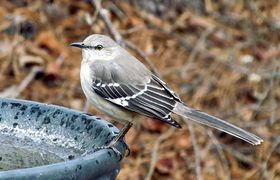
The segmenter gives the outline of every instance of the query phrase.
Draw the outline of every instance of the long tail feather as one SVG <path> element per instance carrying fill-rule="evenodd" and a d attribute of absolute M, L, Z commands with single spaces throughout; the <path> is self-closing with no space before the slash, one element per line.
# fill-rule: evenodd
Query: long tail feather
<path fill-rule="evenodd" d="M 240 128 L 220 119 L 197 110 L 190 108 L 186 106 L 182 103 L 178 102 L 176 106 L 173 111 L 175 113 L 185 118 L 188 118 L 194 121 L 219 130 L 224 132 L 241 139 L 253 145 L 258 145 L 262 143 L 263 141 L 262 139 L 255 135 Z"/>

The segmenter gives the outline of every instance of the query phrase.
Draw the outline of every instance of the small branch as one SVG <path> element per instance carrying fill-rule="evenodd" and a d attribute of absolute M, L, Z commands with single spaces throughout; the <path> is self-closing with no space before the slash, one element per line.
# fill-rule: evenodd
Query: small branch
<path fill-rule="evenodd" d="M 228 180 L 231 180 L 232 179 L 231 176 L 230 168 L 228 160 L 227 160 L 222 148 L 218 140 L 215 136 L 212 131 L 208 129 L 207 132 L 207 133 L 211 139 L 219 155 L 220 159 L 224 166 L 223 167 L 223 168 L 225 172 L 225 174 Z"/>
<path fill-rule="evenodd" d="M 56 62 L 55 62 L 59 67 L 62 66 L 63 63 L 65 59 L 66 58 L 62 55 L 60 55 L 56 60 Z"/>
<path fill-rule="evenodd" d="M 111 35 L 112 35 L 118 44 L 122 45 L 122 37 L 115 27 L 114 26 L 110 19 L 108 14 L 108 10 L 103 8 L 101 4 L 101 1 L 99 0 L 93 0 L 91 1 L 94 6 L 96 9 L 96 10 L 104 22 Z"/>
<path fill-rule="evenodd" d="M 145 54 L 144 52 L 140 50 L 131 42 L 123 39 L 123 38 L 119 32 L 115 27 L 109 17 L 109 15 L 108 10 L 102 7 L 101 2 L 100 0 L 91 0 L 92 4 L 95 8 L 101 18 L 105 24 L 109 32 L 113 37 L 116 41 L 117 43 L 123 47 L 127 47 L 136 52 L 148 65 L 152 72 L 156 74 L 157 75 L 159 75 L 159 72 L 158 74 L 155 67 L 153 64 Z"/>
<path fill-rule="evenodd" d="M 0 74 L 5 74 L 9 70 L 13 63 L 15 59 L 17 53 L 16 52 L 17 47 L 21 44 L 24 40 L 20 38 L 18 34 L 16 34 L 13 39 L 11 48 L 9 49 L 11 49 L 6 60 L 4 61 L 2 66 L 0 70 Z M 17 72 L 14 73 L 17 74 Z"/>
<path fill-rule="evenodd" d="M 276 138 L 276 140 L 271 144 L 272 146 L 269 151 L 270 152 L 265 153 L 267 154 L 264 161 L 262 165 L 262 173 L 263 179 L 270 179 L 268 173 L 267 169 L 268 163 L 269 160 L 272 154 L 278 146 L 280 143 L 280 138 Z"/>
<path fill-rule="evenodd" d="M 138 15 L 136 16 L 138 16 L 146 22 L 148 22 L 144 24 L 150 29 L 152 29 L 158 33 L 164 34 L 166 36 L 175 40 L 180 46 L 184 48 L 188 51 L 191 51 L 193 47 L 193 44 L 190 43 L 183 38 L 182 39 L 182 35 L 178 34 L 177 32 L 172 30 L 172 28 L 167 28 L 165 27 L 170 27 L 174 25 L 168 22 L 163 22 L 166 24 L 164 25 L 161 24 L 156 22 L 163 21 L 158 17 L 157 17 L 154 15 L 145 11 L 143 11 L 140 9 L 136 7 L 137 9 L 138 10 L 134 12 Z"/>
<path fill-rule="evenodd" d="M 185 77 L 190 64 L 194 61 L 197 55 L 201 49 L 202 45 L 204 44 L 207 37 L 215 31 L 215 28 L 209 28 L 205 30 L 201 35 L 193 49 L 190 54 L 187 61 L 186 62 L 182 67 L 181 70 L 181 77 Z"/>
<path fill-rule="evenodd" d="M 31 71 L 25 78 L 18 87 L 18 94 L 14 97 L 17 97 L 22 91 L 26 89 L 26 88 L 34 79 L 37 73 L 41 72 L 44 69 L 41 67 L 33 67 L 31 70 Z"/>
<path fill-rule="evenodd" d="M 173 134 L 174 134 L 175 128 L 170 127 L 168 131 L 160 136 L 159 137 L 155 143 L 152 151 L 152 156 L 150 164 L 150 167 L 148 173 L 145 178 L 145 180 L 149 180 L 151 179 L 154 172 L 157 160 L 159 147 L 162 141 L 163 141 L 168 138 Z"/>
<path fill-rule="evenodd" d="M 201 166 L 200 151 L 197 143 L 195 134 L 194 132 L 192 123 L 186 119 L 184 119 L 184 120 L 188 126 L 189 131 L 191 135 L 191 138 L 194 152 L 195 158 L 195 165 L 196 179 L 198 180 L 202 180 L 201 173 Z"/>
<path fill-rule="evenodd" d="M 253 159 L 253 158 L 243 154 L 239 151 L 238 150 L 226 145 L 222 144 L 220 146 L 229 153 L 231 154 L 240 161 L 241 161 L 253 166 L 254 164 L 255 166 L 256 161 L 255 163 L 255 159 Z"/>
<path fill-rule="evenodd" d="M 21 92 L 25 90 L 28 85 L 32 82 L 38 72 L 40 72 L 44 69 L 40 67 L 33 67 L 30 72 L 25 78 L 19 85 L 13 85 L 7 88 L 7 89 L 0 93 L 0 96 L 3 97 L 15 98 L 19 96 L 21 93 Z"/>
<path fill-rule="evenodd" d="M 274 82 L 277 78 L 276 77 L 278 69 L 279 68 L 275 67 L 271 74 L 272 74 L 272 75 L 269 80 L 269 84 L 256 106 L 257 108 L 255 109 L 261 109 L 261 107 L 264 103 L 269 97 L 269 96 L 273 90 L 274 88 L 274 84 L 275 84 Z M 255 120 L 257 115 L 258 115 L 259 111 L 254 111 L 250 119 L 250 122 L 253 122 L 254 118 Z M 274 118 L 270 118 L 271 121 Z M 272 123 L 274 122 L 269 122 Z M 272 114 L 273 116 L 273 113 Z"/>

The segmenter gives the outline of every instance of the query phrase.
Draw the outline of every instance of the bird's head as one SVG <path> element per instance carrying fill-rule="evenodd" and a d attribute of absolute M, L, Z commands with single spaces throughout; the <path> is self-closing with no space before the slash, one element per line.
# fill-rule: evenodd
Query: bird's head
<path fill-rule="evenodd" d="M 90 61 L 101 60 L 106 60 L 104 61 L 112 60 L 119 54 L 122 48 L 113 40 L 109 37 L 104 35 L 96 34 L 94 34 L 89 36 L 82 42 L 78 42 L 72 43 L 69 45 L 77 47 L 82 49 L 82 51 L 83 61 L 90 62 Z"/>

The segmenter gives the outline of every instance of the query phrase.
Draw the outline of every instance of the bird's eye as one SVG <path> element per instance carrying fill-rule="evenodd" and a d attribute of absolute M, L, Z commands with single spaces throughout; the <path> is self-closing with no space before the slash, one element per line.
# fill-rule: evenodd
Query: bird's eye
<path fill-rule="evenodd" d="M 101 45 L 98 45 L 94 46 L 94 49 L 97 50 L 102 50 L 103 48 L 103 46 Z"/>

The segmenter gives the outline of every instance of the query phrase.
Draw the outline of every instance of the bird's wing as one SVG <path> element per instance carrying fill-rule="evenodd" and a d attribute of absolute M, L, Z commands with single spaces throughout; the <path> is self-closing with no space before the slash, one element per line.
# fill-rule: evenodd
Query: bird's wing
<path fill-rule="evenodd" d="M 92 86 L 93 90 L 98 94 L 109 101 L 125 108 L 153 118 L 159 119 L 176 127 L 181 127 L 178 123 L 171 118 L 171 114 L 174 108 L 176 103 L 179 99 L 176 95 L 165 86 L 157 77 L 152 75 L 147 81 L 146 83 L 137 84 L 120 82 L 121 83 L 113 82 L 113 81 L 109 83 L 97 78 L 93 81 Z"/>

